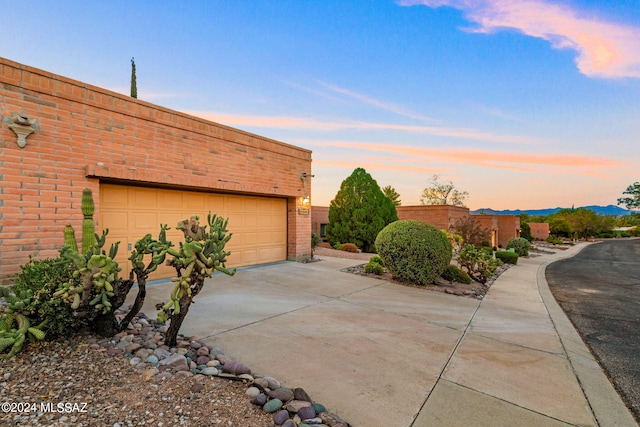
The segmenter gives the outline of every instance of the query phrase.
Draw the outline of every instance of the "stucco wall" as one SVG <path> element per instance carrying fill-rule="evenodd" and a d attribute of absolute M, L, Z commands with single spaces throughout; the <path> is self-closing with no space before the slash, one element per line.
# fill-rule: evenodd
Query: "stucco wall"
<path fill-rule="evenodd" d="M 286 198 L 288 209 L 288 259 L 301 259 L 310 255 L 311 215 L 300 214 L 301 197 L 311 192 L 311 182 L 299 179 L 302 173 L 311 174 L 311 151 L 195 117 L 11 61 L 0 57 L 0 183 L 0 281 L 4 283 L 30 255 L 37 257 L 54 257 L 62 242 L 62 232 L 66 224 L 72 224 L 77 231 L 81 225 L 80 201 L 83 188 L 91 188 L 95 199 L 97 220 L 100 204 L 98 188 L 100 181 L 206 191 L 251 194 Z M 9 127 L 15 114 L 25 115 L 36 123 L 37 132 L 29 136 L 25 148 L 18 147 L 16 135 Z"/>

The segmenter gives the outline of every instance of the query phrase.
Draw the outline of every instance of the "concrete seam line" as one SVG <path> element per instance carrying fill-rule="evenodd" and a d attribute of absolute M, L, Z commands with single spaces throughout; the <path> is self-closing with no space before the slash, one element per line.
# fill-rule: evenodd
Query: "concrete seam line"
<path fill-rule="evenodd" d="M 427 395 L 425 399 L 417 412 L 414 416 L 412 421 L 409 427 L 413 427 L 419 415 L 424 408 L 431 395 L 441 380 L 444 372 L 450 364 L 452 359 L 465 336 L 466 336 L 471 324 L 481 305 L 484 300 L 484 297 L 477 306 L 473 313 L 470 317 L 468 322 L 464 330 L 460 336 L 443 367 L 439 373 L 437 378 L 433 386 Z"/>

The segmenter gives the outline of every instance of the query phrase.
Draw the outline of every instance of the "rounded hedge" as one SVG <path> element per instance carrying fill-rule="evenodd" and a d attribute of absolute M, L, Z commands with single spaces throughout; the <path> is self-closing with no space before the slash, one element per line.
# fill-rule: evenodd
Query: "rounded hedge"
<path fill-rule="evenodd" d="M 499 251 L 495 253 L 495 257 L 505 263 L 516 265 L 518 260 L 519 256 L 516 252 L 503 251 Z"/>
<path fill-rule="evenodd" d="M 506 249 L 511 249 L 512 247 L 519 256 L 527 256 L 530 248 L 531 248 L 531 243 L 525 238 L 520 237 L 518 238 L 512 238 L 508 241 Z"/>
<path fill-rule="evenodd" d="M 452 258 L 452 249 L 448 238 L 443 232 L 428 224 L 414 220 L 402 220 L 391 223 L 381 230 L 376 239 L 375 244 L 378 254 L 382 259 L 386 268 L 390 271 L 395 279 L 413 284 L 424 285 L 435 282 L 449 264 Z"/>

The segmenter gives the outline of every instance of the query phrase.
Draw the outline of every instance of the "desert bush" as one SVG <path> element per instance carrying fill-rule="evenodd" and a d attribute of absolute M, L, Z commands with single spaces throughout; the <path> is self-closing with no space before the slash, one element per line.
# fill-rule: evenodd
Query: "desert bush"
<path fill-rule="evenodd" d="M 375 255 L 370 258 L 369 262 L 381 264 L 379 265 L 384 266 L 384 263 L 381 257 L 377 255 Z"/>
<path fill-rule="evenodd" d="M 462 238 L 464 243 L 470 244 L 479 245 L 490 240 L 490 231 L 483 228 L 479 220 L 473 215 L 470 215 L 457 219 L 454 223 L 452 227 L 456 234 L 460 235 Z"/>
<path fill-rule="evenodd" d="M 381 275 L 384 271 L 383 266 L 376 262 L 370 261 L 369 263 L 365 264 L 364 268 L 364 272 L 367 273 L 372 273 L 377 275 Z"/>
<path fill-rule="evenodd" d="M 64 284 L 73 281 L 74 264 L 70 259 L 59 257 L 40 260 L 32 258 L 20 267 L 21 271 L 12 278 L 14 283 L 10 290 L 17 296 L 30 294 L 32 298 L 20 298 L 25 306 L 18 311 L 30 319 L 30 323 L 35 324 L 45 323 L 42 329 L 49 337 L 62 336 L 70 336 L 87 327 L 86 320 L 73 315 L 74 311 L 68 303 L 64 303 L 61 299 L 54 298 L 53 294 Z"/>
<path fill-rule="evenodd" d="M 455 282 L 467 284 L 470 284 L 472 281 L 471 277 L 468 274 L 458 267 L 450 263 L 445 269 L 441 276 L 442 278 L 451 282 Z"/>
<path fill-rule="evenodd" d="M 342 245 L 341 243 L 337 242 L 334 243 L 330 245 L 336 250 L 340 250 Z"/>
<path fill-rule="evenodd" d="M 360 252 L 358 248 L 355 244 L 351 243 L 345 243 L 340 246 L 340 250 L 353 253 L 358 253 Z"/>
<path fill-rule="evenodd" d="M 517 253 L 515 252 L 503 251 L 499 251 L 495 253 L 495 257 L 505 263 L 516 265 L 519 257 Z"/>
<path fill-rule="evenodd" d="M 452 256 L 452 248 L 446 235 L 431 225 L 416 220 L 404 220 L 391 223 L 381 230 L 376 239 L 375 244 L 379 255 L 382 259 L 386 268 L 390 271 L 395 279 L 406 282 L 422 285 L 433 283 L 442 273 L 451 260 Z"/>
<path fill-rule="evenodd" d="M 458 261 L 462 267 L 475 280 L 481 283 L 486 283 L 489 278 L 493 276 L 497 267 L 501 265 L 502 261 L 491 256 L 490 257 L 486 251 L 478 250 L 474 245 L 467 244 L 463 248 L 458 256 Z"/>
<path fill-rule="evenodd" d="M 312 232 L 311 235 L 311 258 L 313 258 L 315 249 L 322 241 L 321 237 L 317 234 L 314 232 Z"/>
<path fill-rule="evenodd" d="M 527 239 L 520 237 L 516 238 L 513 238 L 508 241 L 507 245 L 507 249 L 513 248 L 519 256 L 527 256 L 530 248 L 531 248 L 531 243 Z"/>
<path fill-rule="evenodd" d="M 546 240 L 548 243 L 556 245 L 558 244 L 562 244 L 563 242 L 563 240 L 555 236 L 549 236 Z"/>

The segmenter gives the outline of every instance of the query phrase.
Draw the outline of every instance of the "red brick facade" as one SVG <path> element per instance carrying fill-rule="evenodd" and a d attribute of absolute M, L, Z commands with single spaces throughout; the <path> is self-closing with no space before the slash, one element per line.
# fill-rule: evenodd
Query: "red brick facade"
<path fill-rule="evenodd" d="M 100 207 L 99 184 L 105 182 L 287 198 L 288 220 L 288 259 L 300 260 L 310 256 L 311 216 L 301 211 L 301 197 L 310 193 L 310 180 L 301 181 L 301 173 L 311 174 L 311 152 L 307 150 L 171 110 L 123 95 L 0 58 L 0 104 L 2 120 L 0 127 L 0 282 L 4 282 L 32 255 L 39 258 L 55 256 L 62 243 L 62 232 L 66 224 L 72 224 L 76 230 L 81 228 L 82 215 L 79 208 L 83 187 L 93 189 L 97 218 Z M 10 126 L 18 113 L 35 121 L 36 132 L 27 137 L 25 148 L 18 147 L 16 135 Z"/>
<path fill-rule="evenodd" d="M 396 208 L 399 220 L 416 220 L 428 223 L 442 230 L 449 230 L 457 220 L 469 215 L 469 209 L 461 207 L 446 205 L 421 205 L 417 206 L 397 206 Z"/>
<path fill-rule="evenodd" d="M 329 207 L 313 206 L 311 207 L 312 223 L 312 231 L 314 232 L 324 240 L 326 240 L 326 237 L 323 232 L 323 226 L 326 226 L 329 222 Z"/>
<path fill-rule="evenodd" d="M 528 223 L 531 230 L 531 234 L 534 240 L 546 240 L 550 235 L 550 228 L 548 223 Z"/>

